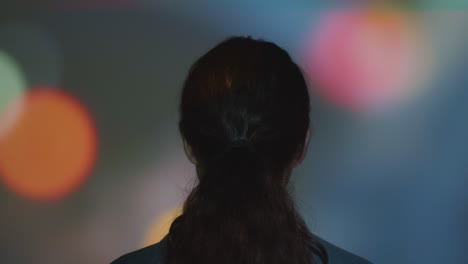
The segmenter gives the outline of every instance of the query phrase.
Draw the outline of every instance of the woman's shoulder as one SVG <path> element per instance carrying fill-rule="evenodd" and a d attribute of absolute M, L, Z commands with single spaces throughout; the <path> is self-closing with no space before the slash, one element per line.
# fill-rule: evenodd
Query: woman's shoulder
<path fill-rule="evenodd" d="M 157 243 L 123 255 L 110 263 L 113 264 L 163 264 L 163 256 L 164 248 L 166 243 L 167 237 L 166 237 Z M 328 256 L 328 264 L 371 264 L 371 262 L 362 257 L 356 255 L 333 244 L 329 242 L 318 236 L 314 235 L 314 236 L 325 248 L 327 252 Z"/>
<path fill-rule="evenodd" d="M 112 264 L 163 264 L 163 254 L 166 241 L 166 237 L 159 242 L 145 247 L 123 255 L 110 263 Z"/>
<path fill-rule="evenodd" d="M 325 247 L 328 255 L 328 263 L 331 264 L 370 264 L 372 263 L 368 260 L 360 256 L 354 254 L 329 242 L 322 238 L 316 235 L 313 236 Z"/>

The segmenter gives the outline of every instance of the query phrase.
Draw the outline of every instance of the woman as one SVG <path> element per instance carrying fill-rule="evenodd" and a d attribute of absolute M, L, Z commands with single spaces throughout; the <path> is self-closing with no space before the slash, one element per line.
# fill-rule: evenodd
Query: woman
<path fill-rule="evenodd" d="M 197 168 L 198 184 L 189 195 L 183 207 L 183 213 L 172 224 L 168 235 L 158 243 L 120 257 L 112 264 L 144 264 L 148 263 L 183 264 L 195 263 L 206 264 L 261 264 L 370 263 L 329 243 L 312 234 L 297 211 L 287 188 L 292 169 L 302 161 L 305 155 L 310 136 L 309 119 L 309 98 L 306 83 L 299 68 L 284 50 L 270 42 L 235 36 L 219 44 L 198 60 L 192 67 L 184 84 L 181 101 L 179 129 L 182 135 L 187 155 Z"/>

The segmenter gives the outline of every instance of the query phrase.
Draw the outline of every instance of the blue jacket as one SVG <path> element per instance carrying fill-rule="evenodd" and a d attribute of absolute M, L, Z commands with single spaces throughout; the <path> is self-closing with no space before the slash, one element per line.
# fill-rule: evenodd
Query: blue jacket
<path fill-rule="evenodd" d="M 126 254 L 113 261 L 111 264 L 163 264 L 163 256 L 164 248 L 167 240 L 166 237 L 157 243 L 135 251 Z M 315 236 L 322 244 L 326 249 L 328 254 L 329 264 L 372 264 L 368 260 L 353 254 L 330 243 L 324 240 L 319 237 Z"/>

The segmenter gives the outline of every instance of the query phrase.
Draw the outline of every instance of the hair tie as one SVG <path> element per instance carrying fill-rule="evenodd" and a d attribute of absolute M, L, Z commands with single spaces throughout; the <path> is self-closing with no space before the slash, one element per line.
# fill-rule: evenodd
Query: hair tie
<path fill-rule="evenodd" d="M 250 147 L 250 141 L 246 139 L 239 139 L 241 140 L 236 140 L 231 142 L 228 147 L 231 148 L 239 148 Z"/>

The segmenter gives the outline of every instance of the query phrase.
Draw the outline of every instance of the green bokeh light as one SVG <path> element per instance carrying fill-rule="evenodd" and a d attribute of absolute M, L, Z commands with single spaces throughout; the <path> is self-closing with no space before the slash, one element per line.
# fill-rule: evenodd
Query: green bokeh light
<path fill-rule="evenodd" d="M 23 94 L 26 89 L 27 83 L 24 75 L 20 67 L 10 55 L 4 51 L 0 50 L 0 118 L 4 113 L 8 105 L 18 98 Z"/>

